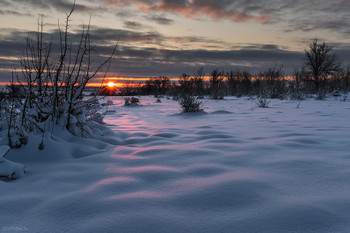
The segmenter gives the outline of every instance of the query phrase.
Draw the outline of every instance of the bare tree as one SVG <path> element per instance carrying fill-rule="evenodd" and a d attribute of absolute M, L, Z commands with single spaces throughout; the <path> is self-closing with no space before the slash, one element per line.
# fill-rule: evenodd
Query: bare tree
<path fill-rule="evenodd" d="M 191 78 L 193 82 L 194 90 L 194 95 L 200 97 L 198 98 L 202 98 L 205 93 L 205 85 L 204 78 L 205 74 L 203 68 L 204 67 L 201 67 L 195 72 L 193 77 Z"/>
<path fill-rule="evenodd" d="M 320 88 L 320 81 L 327 78 L 327 76 L 337 72 L 340 66 L 338 62 L 335 54 L 333 51 L 333 47 L 329 45 L 325 42 L 319 42 L 318 39 L 315 39 L 309 44 L 309 48 L 305 52 L 306 59 L 305 66 L 306 71 L 308 71 L 312 77 L 314 81 L 315 87 L 315 91 L 319 92 Z"/>
<path fill-rule="evenodd" d="M 160 77 L 153 77 L 146 81 L 146 90 L 147 88 L 150 92 L 154 92 L 154 96 L 157 98 L 161 95 L 165 94 L 170 84 L 170 80 L 168 77 L 162 76 L 158 76 Z"/>
<path fill-rule="evenodd" d="M 177 94 L 184 95 L 194 95 L 194 90 L 193 81 L 190 75 L 189 75 L 185 73 L 180 76 L 178 83 L 179 81 L 178 89 L 179 93 Z"/>

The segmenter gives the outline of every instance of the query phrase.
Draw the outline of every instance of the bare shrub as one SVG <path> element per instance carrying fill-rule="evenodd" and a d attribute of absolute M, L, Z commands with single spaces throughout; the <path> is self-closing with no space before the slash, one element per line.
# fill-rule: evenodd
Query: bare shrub
<path fill-rule="evenodd" d="M 282 69 L 282 66 L 275 66 L 273 67 L 268 69 L 258 75 L 261 79 L 262 85 L 261 83 L 260 89 L 261 89 L 266 92 L 265 94 L 269 96 L 271 98 L 275 98 L 284 99 L 286 91 L 285 92 L 286 86 L 286 85 Z"/>
<path fill-rule="evenodd" d="M 267 95 L 262 95 L 257 97 L 256 106 L 260 108 L 267 108 L 270 106 L 268 106 L 270 102 L 267 97 Z"/>
<path fill-rule="evenodd" d="M 138 98 L 134 97 L 125 97 L 124 100 L 124 106 L 126 106 L 139 105 L 140 101 Z"/>
<path fill-rule="evenodd" d="M 316 94 L 316 100 L 324 100 L 326 96 L 326 91 L 322 89 L 320 89 Z"/>
<path fill-rule="evenodd" d="M 90 37 L 90 25 L 83 26 L 82 32 L 78 42 L 74 42 L 70 40 L 71 37 L 69 32 L 71 17 L 75 8 L 75 1 L 71 10 L 67 15 L 64 28 L 59 27 L 58 41 L 48 40 L 45 37 L 43 17 L 41 17 L 38 23 L 38 31 L 35 39 L 26 38 L 26 48 L 23 55 L 20 59 L 21 73 L 15 73 L 15 77 L 23 94 L 20 98 L 13 98 L 10 105 L 10 110 L 6 119 L 8 119 L 8 138 L 10 147 L 19 147 L 26 142 L 25 138 L 30 134 L 39 134 L 43 135 L 48 132 L 53 131 L 54 125 L 61 125 L 74 135 L 78 136 L 82 136 L 87 129 L 87 121 L 95 118 L 88 114 L 94 114 L 89 108 L 93 105 L 90 100 L 86 100 L 83 93 L 88 83 L 97 75 L 102 73 L 105 76 L 112 58 L 116 50 L 116 45 L 107 59 L 96 65 L 92 61 L 94 49 Z M 58 51 L 54 51 L 55 46 L 52 45 L 57 43 Z"/>

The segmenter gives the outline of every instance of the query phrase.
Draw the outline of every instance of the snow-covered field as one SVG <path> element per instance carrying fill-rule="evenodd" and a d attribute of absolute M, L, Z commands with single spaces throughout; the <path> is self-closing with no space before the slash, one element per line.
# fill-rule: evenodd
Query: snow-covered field
<path fill-rule="evenodd" d="M 163 98 L 161 103 L 156 103 L 153 97 L 141 97 L 142 107 L 124 107 L 122 97 L 111 98 L 116 106 L 116 112 L 111 112 L 104 118 L 114 132 L 104 131 L 104 142 L 65 136 L 66 140 L 55 138 L 46 140 L 46 148 L 42 151 L 37 151 L 38 139 L 31 139 L 28 146 L 19 150 L 11 150 L 5 158 L 24 164 L 27 172 L 25 176 L 12 182 L 0 182 L 0 232 L 139 232 L 290 232 L 350 232 L 350 102 L 342 102 L 331 97 L 323 101 L 309 99 L 301 102 L 300 107 L 296 108 L 298 102 L 286 100 L 272 100 L 268 108 L 256 108 L 254 99 L 242 98 L 229 98 L 220 101 L 204 100 L 205 112 L 190 114 L 180 114 L 177 102 Z"/>

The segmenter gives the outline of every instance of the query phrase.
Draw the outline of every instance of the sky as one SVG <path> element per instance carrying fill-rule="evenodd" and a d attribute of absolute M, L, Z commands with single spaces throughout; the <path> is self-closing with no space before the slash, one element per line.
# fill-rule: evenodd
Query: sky
<path fill-rule="evenodd" d="M 316 38 L 333 46 L 334 50 L 344 67 L 350 64 L 350 0 L 217 0 L 213 1 L 209 0 L 76 0 L 76 6 L 70 22 L 70 38 L 74 41 L 78 41 L 83 25 L 90 23 L 91 39 L 96 51 L 92 59 L 97 64 L 108 56 L 119 37 L 118 48 L 109 70 L 108 77 L 125 77 L 138 79 L 156 76 L 179 77 L 184 73 L 192 74 L 202 67 L 207 75 L 215 68 L 223 71 L 238 70 L 247 70 L 255 74 L 274 66 L 282 66 L 286 75 L 292 74 L 295 69 L 302 67 L 305 50 L 312 39 Z M 51 37 L 54 42 L 58 40 L 58 25 L 64 25 L 66 13 L 71 9 L 73 0 L 0 0 L 0 83 L 11 80 L 12 69 L 20 70 L 18 59 L 26 48 L 26 37 L 34 37 L 39 16 L 44 14 L 45 28 L 45 38 L 49 41 Z"/>

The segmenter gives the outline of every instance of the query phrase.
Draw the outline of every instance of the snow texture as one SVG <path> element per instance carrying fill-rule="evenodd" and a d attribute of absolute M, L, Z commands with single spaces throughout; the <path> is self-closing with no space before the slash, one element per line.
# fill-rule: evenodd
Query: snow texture
<path fill-rule="evenodd" d="M 350 103 L 329 98 L 323 101 L 307 99 L 297 109 L 298 101 L 272 100 L 267 108 L 256 108 L 256 99 L 244 98 L 227 98 L 219 101 L 203 99 L 204 112 L 185 114 L 180 112 L 178 102 L 162 98 L 162 103 L 155 103 L 155 98 L 145 97 L 140 98 L 142 105 L 136 108 L 124 107 L 124 98 L 114 97 L 113 101 L 117 111 L 106 115 L 105 120 L 112 131 L 89 126 L 93 132 L 99 132 L 99 140 L 74 137 L 68 134 L 44 140 L 45 148 L 41 151 L 36 150 L 41 138 L 31 138 L 26 146 L 17 150 L 12 150 L 6 155 L 7 159 L 25 164 L 27 172 L 25 177 L 11 182 L 0 182 L 0 232 L 16 227 L 31 232 L 203 232 L 231 232 L 318 232 L 350 232 L 350 125 L 349 121 Z"/>

